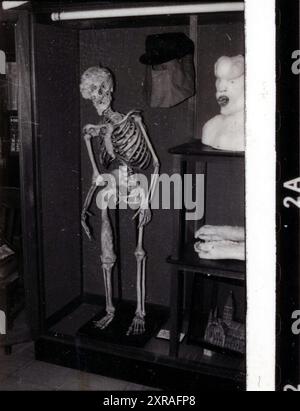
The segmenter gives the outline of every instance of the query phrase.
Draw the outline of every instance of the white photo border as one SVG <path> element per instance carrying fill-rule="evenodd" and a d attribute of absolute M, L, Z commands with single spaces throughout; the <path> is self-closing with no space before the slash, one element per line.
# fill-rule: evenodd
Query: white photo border
<path fill-rule="evenodd" d="M 247 391 L 276 391 L 276 378 L 275 374 L 276 366 L 276 147 L 275 143 L 276 135 L 276 13 L 275 0 L 246 0 L 246 55 L 247 69 L 246 92 L 246 195 L 247 243 Z"/>

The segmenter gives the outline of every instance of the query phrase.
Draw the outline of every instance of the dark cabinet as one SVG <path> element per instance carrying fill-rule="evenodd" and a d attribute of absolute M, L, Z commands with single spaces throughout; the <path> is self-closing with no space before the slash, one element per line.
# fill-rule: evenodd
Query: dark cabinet
<path fill-rule="evenodd" d="M 35 6 L 31 12 L 21 12 L 17 24 L 17 60 L 20 67 L 19 81 L 22 85 L 19 98 L 19 115 L 21 142 L 21 163 L 26 291 L 32 331 L 36 341 L 36 357 L 41 360 L 163 388 L 189 388 L 201 386 L 208 389 L 214 384 L 222 390 L 245 388 L 245 376 L 241 372 L 230 372 L 221 355 L 211 363 L 204 359 L 201 348 L 186 344 L 181 357 L 175 358 L 169 355 L 169 342 L 154 337 L 141 349 L 84 338 L 77 331 L 103 309 L 104 289 L 100 265 L 99 235 L 100 230 L 96 207 L 93 222 L 95 241 L 91 243 L 83 236 L 80 224 L 82 204 L 90 183 L 91 171 L 81 132 L 84 125 L 98 121 L 95 112 L 79 95 L 80 74 L 89 67 L 100 63 L 113 71 L 116 78 L 115 108 L 124 113 L 135 107 L 142 109 L 151 138 L 161 160 L 163 173 L 172 174 L 174 160 L 167 149 L 200 136 L 195 135 L 203 122 L 216 109 L 213 90 L 207 86 L 208 78 L 214 84 L 210 71 L 215 60 L 224 53 L 244 53 L 243 13 L 202 16 L 166 16 L 129 19 L 84 21 L 60 23 L 49 22 L 50 11 L 57 11 L 47 2 L 46 6 Z M 138 61 L 144 50 L 146 37 L 150 34 L 181 30 L 192 37 L 198 45 L 196 60 L 199 83 L 198 97 L 169 110 L 149 109 L 144 92 L 145 68 Z M 169 210 L 155 210 L 153 222 L 146 231 L 145 246 L 149 256 L 147 280 L 148 304 L 163 310 L 169 316 L 172 269 L 166 258 L 173 252 L 172 229 L 175 214 Z M 129 216 L 116 214 L 111 216 L 118 222 L 117 249 L 122 261 L 115 271 L 115 299 L 135 300 L 135 262 L 133 256 L 135 241 L 135 228 L 130 222 Z M 202 96 L 209 93 L 209 108 L 204 115 Z M 168 319 L 164 327 L 171 326 Z M 209 68 L 204 64 L 204 55 Z"/>

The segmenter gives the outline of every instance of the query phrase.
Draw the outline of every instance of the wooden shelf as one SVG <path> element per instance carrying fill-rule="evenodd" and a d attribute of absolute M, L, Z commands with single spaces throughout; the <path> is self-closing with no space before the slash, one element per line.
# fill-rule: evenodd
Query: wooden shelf
<path fill-rule="evenodd" d="M 184 144 L 170 149 L 169 153 L 174 155 L 189 156 L 187 157 L 193 156 L 197 156 L 202 157 L 208 161 L 214 159 L 234 158 L 238 158 L 242 159 L 246 156 L 244 152 L 235 152 L 231 151 L 217 150 L 208 146 L 206 146 L 199 140 L 195 140 Z"/>
<path fill-rule="evenodd" d="M 233 260 L 209 260 L 199 259 L 198 255 L 194 250 L 194 244 L 188 244 L 182 254 L 179 258 L 170 257 L 167 259 L 168 263 L 178 266 L 178 268 L 184 270 L 198 273 L 203 275 L 210 276 L 215 278 L 219 278 L 225 281 L 227 280 L 231 280 L 243 282 L 245 281 L 246 263 L 241 261 Z"/>
<path fill-rule="evenodd" d="M 179 342 L 179 337 L 182 327 L 182 307 L 184 284 L 184 276 L 188 273 L 197 274 L 206 278 L 210 278 L 216 282 L 225 283 L 241 287 L 245 287 L 246 274 L 246 262 L 234 260 L 210 260 L 200 259 L 194 248 L 195 240 L 189 240 L 187 225 L 184 213 L 181 209 L 174 219 L 174 243 L 173 245 L 174 255 L 168 258 L 167 262 L 173 265 L 171 304 L 171 321 L 170 356 L 177 359 L 180 351 Z M 201 170 L 206 176 L 206 182 L 208 179 L 208 175 L 212 165 L 231 165 L 234 161 L 234 167 L 238 165 L 240 169 L 244 168 L 245 152 L 221 151 L 205 145 L 199 140 L 194 140 L 170 149 L 168 152 L 174 156 L 174 164 L 173 169 L 174 173 L 180 173 L 183 178 L 184 174 L 191 172 L 196 173 L 200 171 L 194 166 L 198 163 L 202 163 Z M 217 347 L 213 347 L 202 341 L 198 341 L 202 348 L 210 349 L 212 351 L 220 351 Z M 207 199 L 207 183 L 205 183 L 205 191 L 204 198 Z M 206 214 L 200 224 L 203 225 L 206 223 Z M 188 340 L 192 341 L 190 331 Z M 202 321 L 198 317 L 197 322 Z"/>
<path fill-rule="evenodd" d="M 191 339 L 189 343 L 197 345 L 206 350 L 208 350 L 214 353 L 214 355 L 218 354 L 227 356 L 231 359 L 235 359 L 240 358 L 241 360 L 245 358 L 245 354 L 235 351 L 217 346 L 209 343 L 203 339 L 200 339 L 196 341 Z"/>

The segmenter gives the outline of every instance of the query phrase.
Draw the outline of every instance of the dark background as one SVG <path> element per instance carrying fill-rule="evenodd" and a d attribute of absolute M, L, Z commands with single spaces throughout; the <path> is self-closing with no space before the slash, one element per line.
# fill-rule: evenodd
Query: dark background
<path fill-rule="evenodd" d="M 171 109 L 151 109 L 147 103 L 143 87 L 147 70 L 139 61 L 139 57 L 144 53 L 146 36 L 151 34 L 184 30 L 188 35 L 188 27 L 155 27 L 142 29 L 116 29 L 100 31 L 82 31 L 80 39 L 81 72 L 94 65 L 101 64 L 111 69 L 116 78 L 115 109 L 124 113 L 133 108 L 142 108 L 144 117 L 151 139 L 160 159 L 162 166 L 161 172 L 170 174 L 172 170 L 172 157 L 168 152 L 169 148 L 186 142 L 194 137 L 191 127 L 187 102 Z M 199 121 L 202 127 L 207 120 L 218 113 L 218 108 L 214 97 L 215 89 L 214 64 L 221 55 L 230 55 L 243 54 L 243 26 L 238 24 L 199 26 L 199 72 L 197 89 L 199 96 Z M 172 253 L 172 211 L 161 210 L 154 212 L 153 222 L 145 229 L 145 248 L 148 253 L 148 283 L 147 287 L 149 300 L 154 303 L 168 305 L 170 282 L 170 268 L 165 261 L 166 257 Z M 243 224 L 243 179 L 234 166 L 212 167 L 209 172 L 211 182 L 209 186 L 208 223 L 221 224 Z M 121 217 L 121 244 L 123 289 L 125 298 L 135 299 L 135 263 L 134 251 L 136 242 L 135 235 L 135 225 L 131 223 L 132 211 Z M 99 256 L 99 241 L 100 227 L 96 226 L 96 243 L 92 244 L 84 240 L 84 255 L 85 287 L 88 292 L 92 292 L 96 289 L 104 291 L 102 278 L 99 283 Z M 81 100 L 81 117 L 82 125 L 97 122 L 97 114 L 90 102 Z M 85 193 L 90 183 L 91 169 L 85 147 L 83 145 L 82 153 L 83 192 Z M 95 217 L 93 224 L 97 223 Z"/>
<path fill-rule="evenodd" d="M 81 237 L 80 223 L 80 213 L 83 201 L 91 182 L 92 170 L 81 134 L 82 126 L 88 123 L 98 123 L 97 114 L 91 103 L 84 100 L 79 96 L 79 79 L 82 72 L 89 67 L 100 63 L 112 70 L 116 78 L 115 109 L 125 113 L 134 108 L 142 109 L 150 137 L 162 163 L 162 173 L 172 173 L 172 158 L 167 149 L 201 136 L 194 136 L 187 102 L 171 109 L 153 109 L 148 106 L 144 93 L 145 67 L 139 63 L 139 57 L 144 53 L 146 35 L 168 31 L 188 31 L 188 26 L 172 27 L 154 27 L 88 30 L 76 31 L 39 25 L 36 34 L 38 89 L 37 103 L 39 119 L 39 136 L 41 156 L 41 184 L 43 191 L 41 216 L 43 223 L 45 292 L 47 317 L 61 308 L 81 292 L 104 295 L 104 289 L 100 261 L 100 215 L 94 203 L 92 210 L 95 214 L 90 221 L 94 229 L 95 241 L 91 242 Z M 197 91 L 199 98 L 198 115 L 200 130 L 206 121 L 219 112 L 215 99 L 214 63 L 222 55 L 244 54 L 244 35 L 242 23 L 228 24 L 210 24 L 199 26 L 199 63 Z M 155 211 L 152 223 L 145 230 L 145 248 L 148 254 L 147 290 L 149 303 L 169 305 L 170 283 L 170 268 L 165 261 L 172 251 L 172 211 Z M 237 170 L 229 167 L 209 169 L 208 208 L 207 223 L 244 225 L 244 169 Z M 131 222 L 132 212 L 120 215 L 120 234 L 123 295 L 125 299 L 136 300 L 135 225 Z"/>

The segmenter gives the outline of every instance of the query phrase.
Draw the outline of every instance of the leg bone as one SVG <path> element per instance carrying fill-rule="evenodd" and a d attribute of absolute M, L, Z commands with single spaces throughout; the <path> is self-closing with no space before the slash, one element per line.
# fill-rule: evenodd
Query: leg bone
<path fill-rule="evenodd" d="M 113 304 L 112 295 L 112 276 L 113 268 L 115 264 L 116 260 L 116 256 L 114 252 L 113 235 L 112 229 L 107 209 L 103 209 L 102 212 L 101 244 L 102 248 L 102 253 L 101 257 L 102 267 L 104 278 L 105 289 L 106 299 L 106 312 L 107 314 L 104 318 L 97 322 L 95 322 L 95 326 L 103 331 L 112 322 L 115 316 L 115 308 Z"/>
<path fill-rule="evenodd" d="M 132 323 L 126 335 L 141 335 L 145 333 L 145 319 L 146 313 L 145 308 L 146 288 L 145 284 L 146 280 L 146 254 L 143 248 L 143 238 L 144 230 L 142 226 L 139 230 L 139 238 L 137 248 L 135 254 L 137 261 L 137 309 Z"/>

